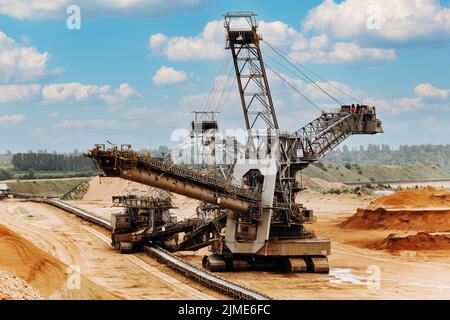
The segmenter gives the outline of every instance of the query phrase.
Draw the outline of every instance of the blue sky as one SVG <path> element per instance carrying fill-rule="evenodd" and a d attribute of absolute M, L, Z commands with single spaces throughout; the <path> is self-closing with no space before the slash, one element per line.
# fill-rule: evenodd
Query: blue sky
<path fill-rule="evenodd" d="M 372 143 L 398 144 L 449 144 L 450 100 L 450 14 L 449 1 L 426 0 L 418 1 L 403 0 L 287 1 L 140 0 L 124 1 L 11 0 L 0 3 L 0 152 L 44 149 L 61 151 L 82 150 L 107 140 L 117 143 L 130 143 L 138 148 L 156 147 L 161 144 L 171 145 L 171 133 L 178 128 L 187 128 L 191 119 L 191 111 L 204 109 L 212 83 L 218 83 L 212 99 L 222 111 L 222 128 L 238 128 L 244 126 L 235 83 L 224 89 L 225 102 L 219 98 L 221 86 L 232 65 L 225 64 L 228 53 L 224 48 L 223 12 L 232 11 L 252 11 L 257 13 L 263 38 L 282 50 L 294 61 L 308 67 L 348 94 L 376 106 L 385 129 L 384 135 L 352 137 L 345 143 L 350 146 Z M 319 115 L 318 111 L 269 73 L 269 77 L 281 128 L 294 131 Z M 292 83 L 322 108 L 336 107 L 333 101 L 315 92 L 307 83 L 286 73 Z M 81 30 L 68 30 L 66 8 L 71 4 L 77 4 L 81 11 Z M 345 103 L 353 102 L 317 78 L 320 84 Z M 268 65 L 275 56 L 269 48 L 262 46 Z"/>

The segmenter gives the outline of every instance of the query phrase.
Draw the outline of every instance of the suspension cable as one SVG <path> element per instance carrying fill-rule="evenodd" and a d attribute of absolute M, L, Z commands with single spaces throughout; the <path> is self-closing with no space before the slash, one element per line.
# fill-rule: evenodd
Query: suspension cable
<path fill-rule="evenodd" d="M 217 107 L 216 102 L 217 98 L 220 98 L 220 94 L 224 89 L 225 85 L 223 81 L 217 81 L 217 79 L 215 79 L 215 84 L 213 92 L 211 92 L 209 102 L 207 108 L 208 108 L 207 112 L 215 112 L 217 111 Z M 223 68 L 222 68 L 219 76 L 223 74 L 228 69 L 230 62 L 230 57 L 228 57 L 226 62 Z M 232 75 L 228 75 L 229 78 Z"/>
<path fill-rule="evenodd" d="M 275 70 L 271 67 L 265 63 L 263 64 L 278 76 L 278 77 L 295 91 L 299 94 L 306 100 L 310 103 L 316 108 L 323 113 L 324 111 L 311 100 L 306 96 L 292 84 L 286 79 L 282 76 Z"/>
<path fill-rule="evenodd" d="M 220 62 L 217 67 L 215 72 L 208 86 L 207 94 L 203 99 L 201 110 L 205 112 L 209 112 L 214 94 L 212 94 L 216 91 L 216 87 L 218 86 L 216 79 L 216 75 L 221 73 L 224 68 L 228 65 L 230 57 L 227 55 L 225 60 L 225 50 L 221 58 Z M 202 119 L 204 114 L 201 114 L 200 117 Z"/>
<path fill-rule="evenodd" d="M 339 101 L 322 88 L 312 79 L 305 73 L 298 68 L 295 63 L 293 63 L 291 58 L 288 57 L 285 53 L 278 49 L 267 41 L 265 40 L 261 40 L 265 43 L 283 59 L 299 72 L 309 79 L 314 85 L 331 98 L 335 101 L 341 105 L 342 105 Z M 327 84 L 340 92 L 349 98 L 357 102 L 361 102 L 339 88 L 330 83 L 330 82 L 308 68 L 302 64 L 298 63 L 300 66 L 326 83 Z"/>
<path fill-rule="evenodd" d="M 296 77 L 298 77 L 302 80 L 306 82 L 308 82 L 308 80 L 306 80 L 301 76 L 300 76 L 290 69 L 288 68 L 284 65 L 266 53 L 266 57 L 267 57 L 272 61 L 284 69 L 292 74 Z M 336 101 L 339 106 L 343 105 L 342 104 L 339 100 L 335 99 L 332 100 Z"/>

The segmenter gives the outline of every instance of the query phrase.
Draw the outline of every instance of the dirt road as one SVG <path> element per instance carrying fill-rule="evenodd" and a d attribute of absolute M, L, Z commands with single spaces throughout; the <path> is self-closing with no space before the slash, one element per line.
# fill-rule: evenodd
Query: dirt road
<path fill-rule="evenodd" d="M 0 210 L 1 223 L 9 229 L 17 233 L 68 266 L 75 266 L 79 268 L 83 277 L 118 298 L 129 299 L 213 299 L 221 296 L 183 278 L 157 262 L 142 255 L 122 255 L 111 250 L 109 235 L 101 230 L 66 213 L 46 205 L 8 200 L 1 203 Z"/>

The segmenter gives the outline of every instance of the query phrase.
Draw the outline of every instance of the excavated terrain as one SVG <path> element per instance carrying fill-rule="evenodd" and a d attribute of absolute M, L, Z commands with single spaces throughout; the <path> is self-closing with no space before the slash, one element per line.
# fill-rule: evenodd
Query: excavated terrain
<path fill-rule="evenodd" d="M 266 294 L 277 299 L 450 299 L 450 251 L 446 249 L 411 247 L 394 238 L 413 236 L 418 232 L 414 230 L 393 230 L 382 228 L 354 228 L 339 226 L 345 221 L 352 217 L 358 208 L 367 208 L 376 198 L 370 196 L 360 197 L 347 194 L 336 195 L 322 194 L 316 191 L 303 191 L 296 200 L 313 209 L 318 219 L 316 224 L 306 226 L 318 234 L 329 237 L 332 242 L 332 253 L 329 257 L 330 274 L 288 274 L 271 271 L 218 273 L 223 277 Z M 105 298 L 101 293 L 112 298 L 153 299 L 202 299 L 225 298 L 173 272 L 156 261 L 143 255 L 120 255 L 111 249 L 107 233 L 89 224 L 46 205 L 11 201 L 0 202 L 0 215 L 2 224 L 42 251 L 48 259 L 54 258 L 61 263 L 62 272 L 67 265 L 78 264 L 81 268 L 81 274 L 96 288 L 85 294 L 84 298 Z M 101 196 L 89 196 L 89 189 L 84 199 L 69 202 L 107 219 L 116 208 L 111 207 L 111 195 L 132 193 L 127 185 L 115 178 Z M 179 208 L 175 210 L 180 218 L 193 215 L 198 202 L 181 197 L 172 194 L 173 203 Z M 7 271 L 21 278 L 38 291 L 42 298 L 52 298 L 51 294 L 46 293 L 24 273 L 18 276 L 21 267 L 16 262 Z M 205 248 L 196 252 L 179 252 L 179 256 L 200 267 L 202 256 L 209 251 Z M 92 180 L 91 188 L 103 188 L 103 182 Z M 0 254 L 0 269 L 5 269 L 5 254 Z M 391 233 L 396 233 L 389 242 L 385 241 Z M 407 242 L 418 241 L 413 238 L 407 238 Z M 145 186 L 144 193 L 150 192 Z"/>

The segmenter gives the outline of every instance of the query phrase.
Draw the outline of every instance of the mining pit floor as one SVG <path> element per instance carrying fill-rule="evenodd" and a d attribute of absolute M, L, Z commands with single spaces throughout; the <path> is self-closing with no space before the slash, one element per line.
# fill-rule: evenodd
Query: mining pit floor
<path fill-rule="evenodd" d="M 45 299 L 226 299 L 227 297 L 205 288 L 191 280 L 187 279 L 143 254 L 121 255 L 110 248 L 108 232 L 48 205 L 12 200 L 0 201 L 0 269 L 21 279 Z M 373 198 L 363 198 L 350 195 L 324 195 L 317 192 L 307 191 L 300 194 L 299 200 L 314 211 L 319 220 L 309 227 L 332 241 L 332 253 L 329 257 L 330 274 L 288 274 L 276 272 L 252 272 L 218 273 L 223 277 L 278 299 L 450 299 L 450 250 L 425 250 L 421 251 L 401 250 L 393 251 L 368 249 L 368 244 L 384 239 L 396 230 L 350 230 L 336 226 L 355 213 L 358 208 L 365 207 Z M 111 210 L 109 201 L 85 200 L 74 200 L 70 203 L 105 218 L 109 216 Z M 197 202 L 176 195 L 174 201 L 178 207 L 177 214 L 181 217 L 193 216 Z M 80 289 L 67 289 L 66 278 L 71 269 L 70 265 L 78 267 L 82 276 Z M 207 252 L 206 248 L 196 252 L 185 252 L 177 254 L 193 264 L 201 265 L 201 257 Z"/>

